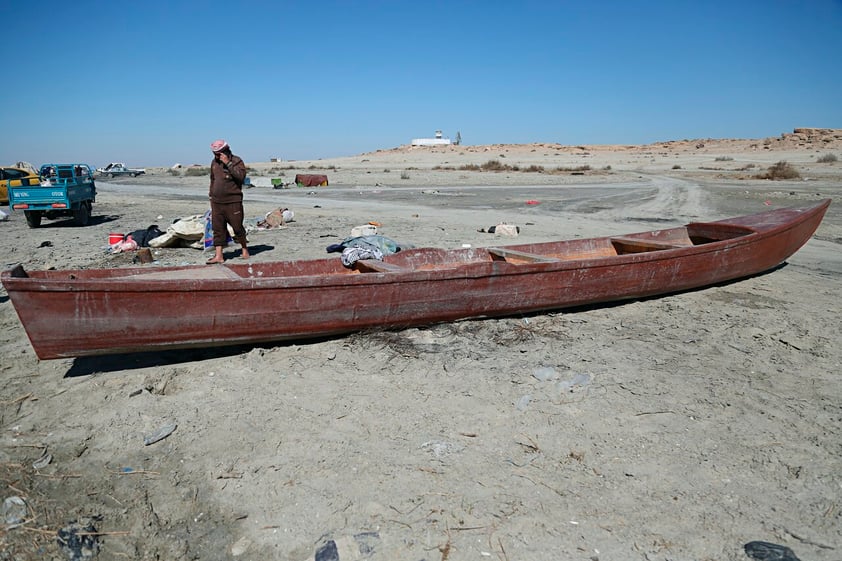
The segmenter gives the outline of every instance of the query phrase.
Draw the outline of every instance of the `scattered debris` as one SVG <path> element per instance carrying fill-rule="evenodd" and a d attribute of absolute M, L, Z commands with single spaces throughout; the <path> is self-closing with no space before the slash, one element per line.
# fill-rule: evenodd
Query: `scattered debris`
<path fill-rule="evenodd" d="M 57 540 L 60 549 L 68 561 L 85 561 L 93 559 L 99 552 L 99 543 L 98 538 L 99 534 L 96 528 L 93 524 L 94 520 L 90 520 L 86 523 L 73 521 L 68 525 L 58 531 Z"/>
<path fill-rule="evenodd" d="M 498 235 L 514 237 L 519 236 L 520 230 L 519 226 L 507 224 L 508 223 L 501 223 L 497 225 L 491 226 L 487 229 L 479 229 L 478 232 L 483 233 L 500 234 Z"/>
<path fill-rule="evenodd" d="M 352 228 L 350 233 L 351 237 L 356 237 L 374 235 L 378 235 L 378 229 L 376 225 L 370 223 L 360 226 L 356 226 Z"/>
<path fill-rule="evenodd" d="M 28 508 L 26 502 L 20 496 L 10 496 L 4 500 L 2 508 L 3 519 L 7 530 L 19 526 L 25 522 L 27 516 Z"/>
<path fill-rule="evenodd" d="M 283 227 L 286 223 L 294 221 L 294 212 L 287 208 L 279 208 L 267 213 L 266 214 L 263 220 L 258 221 L 256 225 L 258 229 L 268 229 Z"/>
<path fill-rule="evenodd" d="M 160 441 L 166 438 L 171 434 L 172 434 L 177 427 L 177 423 L 172 423 L 159 428 L 158 430 L 144 438 L 144 445 L 150 445 Z"/>
<path fill-rule="evenodd" d="M 554 367 L 550 366 L 546 366 L 535 369 L 532 373 L 533 377 L 540 381 L 546 381 L 554 379 L 557 377 L 557 372 Z"/>
<path fill-rule="evenodd" d="M 314 557 L 314 561 L 351 561 L 360 560 L 368 557 L 374 553 L 375 546 L 379 539 L 379 533 L 375 532 L 363 532 L 350 536 L 345 536 L 335 539 L 328 539 L 317 548 Z"/>
<path fill-rule="evenodd" d="M 799 561 L 798 558 L 791 549 L 785 546 L 763 541 L 752 541 L 744 545 L 744 549 L 747 556 L 758 561 Z"/>
<path fill-rule="evenodd" d="M 38 470 L 42 469 L 51 463 L 52 457 L 45 449 L 41 457 L 32 464 L 34 469 Z"/>
<path fill-rule="evenodd" d="M 586 373 L 580 373 L 575 375 L 572 379 L 560 381 L 556 386 L 560 392 L 573 392 L 576 387 L 584 387 L 590 383 L 590 375 Z"/>

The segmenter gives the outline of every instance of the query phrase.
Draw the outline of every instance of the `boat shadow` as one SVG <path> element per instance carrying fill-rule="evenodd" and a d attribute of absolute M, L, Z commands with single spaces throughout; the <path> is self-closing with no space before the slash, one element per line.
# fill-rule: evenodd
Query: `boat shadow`
<path fill-rule="evenodd" d="M 64 375 L 65 379 L 96 374 L 176 365 L 186 363 L 238 356 L 257 349 L 270 349 L 301 344 L 303 341 L 281 341 L 250 344 L 210 347 L 212 348 L 195 348 L 115 354 L 75 358 L 72 365 Z M 307 338 L 306 343 L 314 343 L 331 339 L 329 336 L 319 338 Z"/>
<path fill-rule="evenodd" d="M 343 337 L 348 335 L 338 335 L 333 337 L 328 336 L 298 340 L 212 347 L 208 348 L 194 348 L 119 354 L 75 358 L 71 367 L 65 374 L 64 378 L 70 378 L 95 374 L 164 366 L 236 356 L 260 348 L 269 349 L 305 343 L 315 343 Z M 638 298 L 566 308 L 560 311 L 569 314 L 599 309 L 609 309 L 622 306 L 632 302 L 646 302 L 680 294 L 688 294 L 713 288 L 733 285 L 749 279 L 762 277 L 788 266 L 785 262 L 775 267 L 754 275 L 697 288 Z M 536 312 L 513 317 L 533 318 L 550 312 Z M 392 328 L 387 331 L 399 331 L 399 328 Z M 467 321 L 483 321 L 481 318 Z"/>

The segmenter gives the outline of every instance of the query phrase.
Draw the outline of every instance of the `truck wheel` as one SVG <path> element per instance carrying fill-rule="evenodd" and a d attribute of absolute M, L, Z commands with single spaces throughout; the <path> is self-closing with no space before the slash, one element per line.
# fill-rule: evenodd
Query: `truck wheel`
<path fill-rule="evenodd" d="M 90 215 L 90 210 L 89 203 L 85 201 L 80 204 L 79 208 L 74 209 L 73 214 L 75 222 L 78 226 L 85 226 L 89 223 Z"/>
<path fill-rule="evenodd" d="M 116 174 L 112 173 L 111 175 L 110 173 L 110 176 L 112 179 L 116 177 Z"/>
<path fill-rule="evenodd" d="M 42 215 L 41 211 L 26 211 L 24 212 L 27 224 L 31 228 L 35 228 L 39 227 L 41 223 Z"/>

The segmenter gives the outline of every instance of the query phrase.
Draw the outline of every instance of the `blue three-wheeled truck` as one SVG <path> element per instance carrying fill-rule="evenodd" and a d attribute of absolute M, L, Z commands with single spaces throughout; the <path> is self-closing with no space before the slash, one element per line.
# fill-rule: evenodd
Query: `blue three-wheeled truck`
<path fill-rule="evenodd" d="M 28 225 L 33 228 L 39 227 L 43 218 L 53 219 L 62 216 L 72 216 L 76 224 L 83 226 L 88 224 L 96 194 L 96 188 L 92 168 L 86 164 L 43 164 L 39 170 L 40 184 L 9 187 L 9 206 L 12 211 L 23 211 Z"/>

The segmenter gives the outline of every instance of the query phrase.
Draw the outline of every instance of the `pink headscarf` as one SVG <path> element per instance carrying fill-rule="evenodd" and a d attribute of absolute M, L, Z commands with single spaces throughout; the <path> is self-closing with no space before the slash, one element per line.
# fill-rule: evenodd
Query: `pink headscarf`
<path fill-rule="evenodd" d="M 212 152 L 217 153 L 222 151 L 229 147 L 228 143 L 224 140 L 220 139 L 215 141 L 210 145 Z"/>

